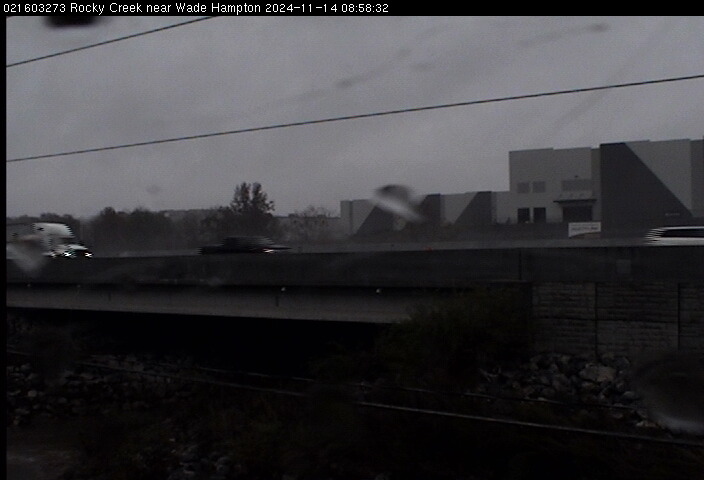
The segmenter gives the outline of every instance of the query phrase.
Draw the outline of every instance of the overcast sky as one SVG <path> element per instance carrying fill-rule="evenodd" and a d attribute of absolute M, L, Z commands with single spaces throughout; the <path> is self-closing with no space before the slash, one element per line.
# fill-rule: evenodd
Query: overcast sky
<path fill-rule="evenodd" d="M 11 159 L 179 137 L 385 111 L 700 74 L 704 73 L 704 17 L 221 17 L 6 69 L 7 121 L 7 159 Z M 377 187 L 391 183 L 408 185 L 418 194 L 508 190 L 508 155 L 511 150 L 597 146 L 602 143 L 639 140 L 701 139 L 704 134 L 704 79 L 415 112 L 8 163 L 7 170 L 7 215 L 63 213 L 91 217 L 107 206 L 128 210 L 141 206 L 152 210 L 203 208 L 228 204 L 238 182 L 260 182 L 282 216 L 315 204 L 339 212 L 339 200 L 369 198 Z M 102 22 L 90 28 L 49 29 L 42 17 L 8 17 L 6 64 L 55 53 L 199 17 L 102 17 Z"/>

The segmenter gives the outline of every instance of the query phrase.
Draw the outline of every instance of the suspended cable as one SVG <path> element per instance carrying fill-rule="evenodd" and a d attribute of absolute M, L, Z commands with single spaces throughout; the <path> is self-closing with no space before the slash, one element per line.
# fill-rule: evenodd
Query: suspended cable
<path fill-rule="evenodd" d="M 217 16 L 209 16 L 170 25 L 151 30 L 138 33 L 117 38 L 68 50 L 47 55 L 13 63 L 6 65 L 6 68 L 9 68 L 34 62 L 45 59 L 52 58 L 96 47 L 142 36 L 175 28 L 186 25 L 214 18 Z"/>
<path fill-rule="evenodd" d="M 485 104 L 570 94 L 590 92 L 604 90 L 666 83 L 704 78 L 704 74 L 694 75 L 607 85 L 512 96 L 498 97 L 494 98 L 403 109 L 385 111 L 312 120 L 246 128 L 234 130 L 178 137 L 87 149 L 50 154 L 16 158 L 6 160 L 7 163 L 105 151 L 175 142 L 221 136 L 319 124 L 400 114 Z"/>

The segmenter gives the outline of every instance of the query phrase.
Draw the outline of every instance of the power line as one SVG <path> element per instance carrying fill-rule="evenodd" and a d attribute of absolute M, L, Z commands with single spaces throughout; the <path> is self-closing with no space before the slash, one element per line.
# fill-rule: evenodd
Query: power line
<path fill-rule="evenodd" d="M 661 438 L 650 436 L 575 427 L 532 422 L 479 415 L 466 414 L 444 411 L 371 402 L 357 401 L 355 405 L 371 408 L 450 418 L 479 421 L 519 427 L 526 427 L 543 430 L 558 431 L 605 437 L 643 442 L 649 442 L 701 448 L 704 444 L 697 440 Z"/>
<path fill-rule="evenodd" d="M 694 75 L 607 85 L 512 96 L 498 97 L 486 99 L 393 110 L 312 120 L 246 128 L 234 130 L 178 137 L 87 149 L 58 153 L 8 159 L 6 163 L 57 157 L 151 145 L 237 134 L 319 124 L 400 114 L 492 103 L 588 92 L 604 90 L 666 83 L 704 78 L 704 74 Z"/>
<path fill-rule="evenodd" d="M 93 44 L 43 56 L 25 60 L 6 65 L 6 68 L 9 68 L 34 62 L 45 59 L 52 58 L 100 46 L 154 33 L 163 31 L 198 22 L 215 18 L 217 16 L 209 16 L 170 25 L 151 30 L 138 33 L 117 38 Z"/>

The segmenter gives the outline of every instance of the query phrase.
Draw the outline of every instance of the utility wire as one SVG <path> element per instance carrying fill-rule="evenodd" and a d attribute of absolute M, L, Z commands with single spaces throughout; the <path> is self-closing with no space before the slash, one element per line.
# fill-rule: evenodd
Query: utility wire
<path fill-rule="evenodd" d="M 393 110 L 312 120 L 246 128 L 234 130 L 156 140 L 79 150 L 58 153 L 8 159 L 6 163 L 89 153 L 182 141 L 237 134 L 294 127 L 336 122 L 401 114 L 458 107 L 553 96 L 639 86 L 659 84 L 704 78 L 704 74 L 693 75 L 608 85 L 520 95 L 436 105 Z"/>
<path fill-rule="evenodd" d="M 79 51 L 85 50 L 96 47 L 129 39 L 154 33 L 163 31 L 190 24 L 215 18 L 217 16 L 208 16 L 171 25 L 155 29 L 134 34 L 113 39 L 93 44 L 43 56 L 17 62 L 6 65 L 6 68 L 9 68 L 34 62 L 41 60 L 60 56 Z"/>
<path fill-rule="evenodd" d="M 682 446 L 703 448 L 704 444 L 700 441 L 694 440 L 662 438 L 650 436 L 583 428 L 540 423 L 467 414 L 436 410 L 360 401 L 354 403 L 364 407 L 435 416 L 478 421 L 521 427 L 525 427 L 553 431 L 558 431 L 575 433 L 643 442 L 661 443 Z"/>

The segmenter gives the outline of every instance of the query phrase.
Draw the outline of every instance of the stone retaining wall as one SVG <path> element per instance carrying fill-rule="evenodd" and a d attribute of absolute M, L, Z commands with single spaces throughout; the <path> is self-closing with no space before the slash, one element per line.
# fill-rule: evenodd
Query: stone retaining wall
<path fill-rule="evenodd" d="M 565 351 L 575 353 L 599 353 L 608 352 L 628 355 L 654 351 L 673 350 L 685 352 L 704 352 L 704 283 L 650 282 L 629 283 L 621 282 L 545 282 L 532 285 L 533 314 L 539 328 L 535 340 L 535 346 L 538 351 Z"/>

